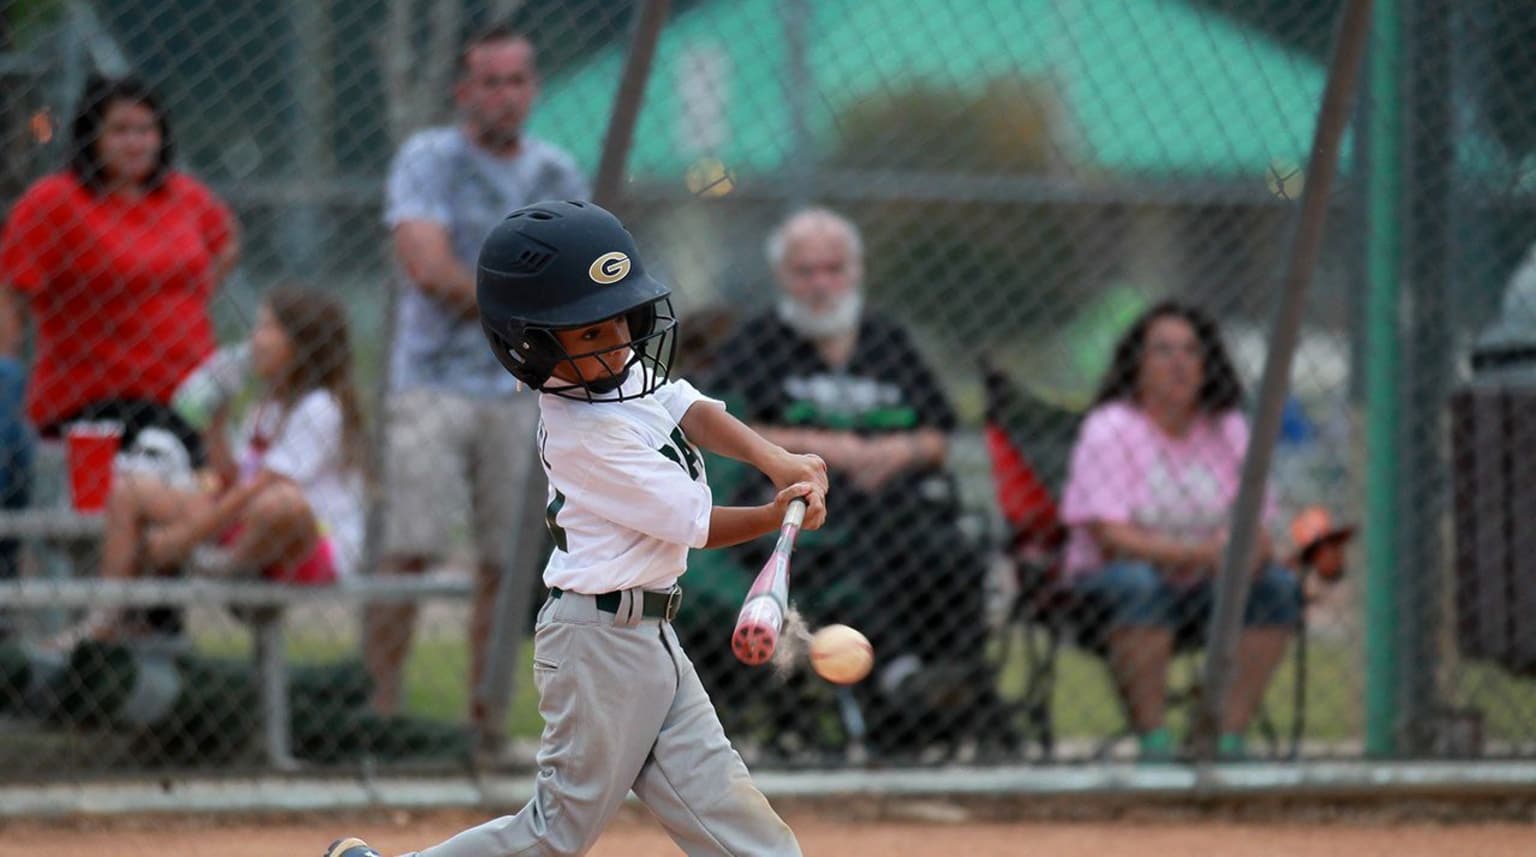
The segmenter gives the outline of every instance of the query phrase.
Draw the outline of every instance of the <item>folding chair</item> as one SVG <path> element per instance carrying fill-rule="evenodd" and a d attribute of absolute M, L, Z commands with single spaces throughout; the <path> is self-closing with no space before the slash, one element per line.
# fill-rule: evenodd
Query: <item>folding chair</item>
<path fill-rule="evenodd" d="M 1016 592 L 1006 614 L 1007 624 L 998 656 L 1000 670 L 1018 659 L 1023 669 L 1023 689 L 1010 704 L 1023 739 L 1039 746 L 1046 761 L 1054 758 L 1056 735 L 1051 706 L 1062 645 L 1073 644 L 1108 664 L 1093 606 L 1072 590 L 1062 578 L 1061 562 L 1067 534 L 1057 504 L 1080 417 L 1076 414 L 1020 392 L 1004 372 L 984 356 L 981 362 L 987 401 L 985 434 L 995 494 L 1007 531 L 1003 552 L 1013 571 Z M 1336 582 L 1344 573 L 1341 548 L 1353 534 L 1353 527 L 1335 527 L 1322 509 L 1308 508 L 1292 525 L 1293 542 L 1301 546 L 1288 564 L 1298 572 L 1303 593 L 1307 592 L 1310 575 L 1317 574 L 1325 581 Z M 1290 736 L 1282 754 L 1279 729 L 1262 704 L 1256 726 L 1274 758 L 1296 759 L 1305 730 L 1307 670 L 1307 628 L 1304 602 L 1294 644 L 1295 684 Z M 1166 702 L 1171 709 L 1196 705 L 1203 689 L 1198 671 L 1181 686 L 1170 686 Z M 1107 758 L 1118 742 L 1133 735 L 1127 710 L 1123 728 L 1098 743 L 1094 757 Z M 1191 652 L 1200 646 L 1196 637 L 1182 633 L 1175 643 L 1175 654 Z"/>

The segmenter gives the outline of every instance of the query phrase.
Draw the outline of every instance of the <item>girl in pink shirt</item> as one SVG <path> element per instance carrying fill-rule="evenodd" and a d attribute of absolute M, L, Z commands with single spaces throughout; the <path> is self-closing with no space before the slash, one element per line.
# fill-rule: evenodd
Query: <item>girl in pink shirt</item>
<path fill-rule="evenodd" d="M 1250 431 L 1240 409 L 1243 391 L 1214 323 L 1195 307 L 1164 302 L 1145 313 L 1121 339 L 1093 407 L 1080 428 L 1063 497 L 1062 517 L 1070 532 L 1064 567 L 1069 582 L 1098 620 L 1094 644 L 1104 646 L 1147 760 L 1171 759 L 1174 743 L 1164 721 L 1167 668 L 1177 640 L 1199 640 L 1206 627 L 1214 598 L 1212 576 L 1220 564 Z M 1276 666 L 1284 655 L 1300 616 L 1300 589 L 1293 574 L 1272 561 L 1269 541 L 1263 538 L 1238 649 L 1238 670 L 1223 717 L 1218 751 L 1227 758 L 1242 756 L 1244 733 Z"/>

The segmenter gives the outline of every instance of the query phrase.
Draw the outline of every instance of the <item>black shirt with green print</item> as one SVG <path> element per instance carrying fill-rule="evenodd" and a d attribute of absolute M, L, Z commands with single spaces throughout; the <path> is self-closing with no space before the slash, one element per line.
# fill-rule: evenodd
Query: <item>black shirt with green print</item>
<path fill-rule="evenodd" d="M 708 392 L 726 399 L 732 413 L 750 424 L 852 431 L 867 437 L 928 427 L 947 432 L 955 427 L 955 413 L 930 369 L 903 328 L 877 314 L 867 314 L 860 324 L 855 347 L 847 365 L 839 370 L 825 363 L 813 342 L 796 333 L 773 313 L 742 323 L 717 353 Z M 832 472 L 830 496 L 841 506 L 863 499 L 844 474 Z M 910 489 L 923 473 L 908 473 L 893 479 L 879 494 L 883 496 Z"/>

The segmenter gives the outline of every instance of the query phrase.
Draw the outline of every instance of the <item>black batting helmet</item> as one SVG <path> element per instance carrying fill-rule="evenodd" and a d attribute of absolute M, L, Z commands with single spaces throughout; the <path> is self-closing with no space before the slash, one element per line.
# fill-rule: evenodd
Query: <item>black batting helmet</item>
<path fill-rule="evenodd" d="M 477 265 L 477 299 L 482 325 L 494 354 L 511 374 L 532 388 L 570 398 L 616 400 L 649 394 L 666 381 L 675 348 L 676 320 L 670 304 L 670 289 L 645 274 L 633 237 L 613 214 L 589 202 L 547 201 L 520 208 L 495 227 L 482 246 Z M 552 372 L 563 362 L 572 362 L 570 377 L 579 377 L 573 359 L 593 355 L 568 353 L 553 334 L 554 330 L 585 327 L 621 315 L 628 321 L 630 343 L 597 353 L 628 347 L 632 353 L 621 370 L 602 379 L 551 383 Z M 639 388 L 621 389 L 636 365 L 643 376 Z"/>

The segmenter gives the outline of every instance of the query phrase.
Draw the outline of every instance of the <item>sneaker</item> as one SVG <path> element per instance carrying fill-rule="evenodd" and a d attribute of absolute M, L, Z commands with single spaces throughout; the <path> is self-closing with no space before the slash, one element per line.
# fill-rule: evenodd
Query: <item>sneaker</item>
<path fill-rule="evenodd" d="M 1238 733 L 1223 733 L 1218 736 L 1217 749 L 1217 760 L 1222 761 L 1243 761 L 1247 759 L 1245 740 L 1245 735 Z"/>
<path fill-rule="evenodd" d="M 52 653 L 68 653 L 73 651 L 79 644 L 88 640 L 111 640 L 118 629 L 118 616 L 115 610 L 99 609 L 91 612 L 79 622 L 54 634 L 38 643 L 37 648 L 42 651 Z"/>
<path fill-rule="evenodd" d="M 324 857 L 382 857 L 379 853 L 362 840 L 354 837 L 335 840 L 324 853 Z"/>
<path fill-rule="evenodd" d="M 1175 757 L 1173 735 L 1167 727 L 1159 727 L 1142 733 L 1138 737 L 1138 762 L 1151 764 L 1172 762 Z"/>
<path fill-rule="evenodd" d="M 234 561 L 232 552 L 227 548 L 217 545 L 202 543 L 193 548 L 186 565 L 188 573 L 195 577 L 213 579 L 230 579 L 239 576 L 240 568 Z"/>

